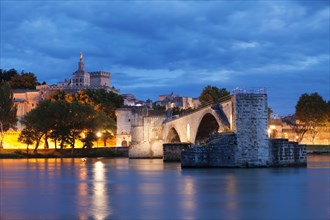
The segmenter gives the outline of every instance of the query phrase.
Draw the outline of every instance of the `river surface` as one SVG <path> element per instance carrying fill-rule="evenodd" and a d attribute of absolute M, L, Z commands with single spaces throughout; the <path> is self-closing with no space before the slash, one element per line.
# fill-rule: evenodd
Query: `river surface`
<path fill-rule="evenodd" d="M 330 185 L 330 155 L 320 155 L 318 156 L 308 156 L 308 168 L 287 168 L 213 169 L 181 169 L 180 163 L 165 163 L 161 160 L 138 160 L 97 158 L 84 161 L 80 159 L 0 159 L 0 219 L 258 219 L 329 219 L 330 201 L 329 189 Z"/>

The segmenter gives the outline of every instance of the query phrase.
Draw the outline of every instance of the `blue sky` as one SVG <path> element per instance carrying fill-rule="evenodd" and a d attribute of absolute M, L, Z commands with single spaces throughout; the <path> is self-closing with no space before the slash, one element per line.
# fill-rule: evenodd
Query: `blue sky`
<path fill-rule="evenodd" d="M 34 72 L 40 81 L 45 81 L 50 84 L 69 78 L 76 69 L 80 50 L 84 55 L 85 67 L 87 71 L 110 71 L 112 75 L 111 84 L 120 89 L 121 93 L 134 93 L 140 100 L 150 98 L 155 101 L 160 94 L 176 93 L 185 96 L 198 97 L 205 85 L 211 85 L 231 91 L 237 87 L 249 89 L 267 87 L 269 105 L 279 116 L 294 113 L 294 107 L 301 93 L 318 92 L 324 99 L 329 100 L 329 1 L 195 1 L 69 1 L 21 1 L 1 0 L 1 44 L 0 65 L 2 69 L 14 69 Z"/>

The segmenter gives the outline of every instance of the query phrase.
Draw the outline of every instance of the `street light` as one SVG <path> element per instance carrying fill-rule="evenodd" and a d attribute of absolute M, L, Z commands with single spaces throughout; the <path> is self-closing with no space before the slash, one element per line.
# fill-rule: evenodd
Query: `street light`
<path fill-rule="evenodd" d="M 102 135 L 102 133 L 101 132 L 97 132 L 96 135 L 98 137 L 97 140 L 97 148 L 98 146 L 98 140 Z"/>

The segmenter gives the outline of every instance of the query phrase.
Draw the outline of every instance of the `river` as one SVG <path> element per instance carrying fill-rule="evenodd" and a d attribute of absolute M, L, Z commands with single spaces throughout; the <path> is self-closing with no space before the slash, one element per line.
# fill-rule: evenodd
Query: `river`
<path fill-rule="evenodd" d="M 330 155 L 309 155 L 307 168 L 275 168 L 213 169 L 181 169 L 180 163 L 165 163 L 161 160 L 130 160 L 126 158 L 115 159 L 101 158 L 89 159 L 85 161 L 78 159 L 0 159 L 0 219 L 171 219 L 329 219 L 330 199 L 329 191 L 330 181 Z"/>

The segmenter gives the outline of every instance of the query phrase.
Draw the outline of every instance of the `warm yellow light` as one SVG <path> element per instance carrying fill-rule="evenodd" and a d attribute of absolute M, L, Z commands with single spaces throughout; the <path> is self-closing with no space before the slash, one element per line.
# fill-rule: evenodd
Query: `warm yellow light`
<path fill-rule="evenodd" d="M 275 129 L 277 127 L 274 125 L 270 125 L 270 129 Z"/>
<path fill-rule="evenodd" d="M 97 132 L 96 135 L 99 139 L 102 135 L 101 132 Z"/>
<path fill-rule="evenodd" d="M 187 124 L 187 142 L 190 142 L 190 137 L 191 139 L 190 134 L 190 124 Z"/>

